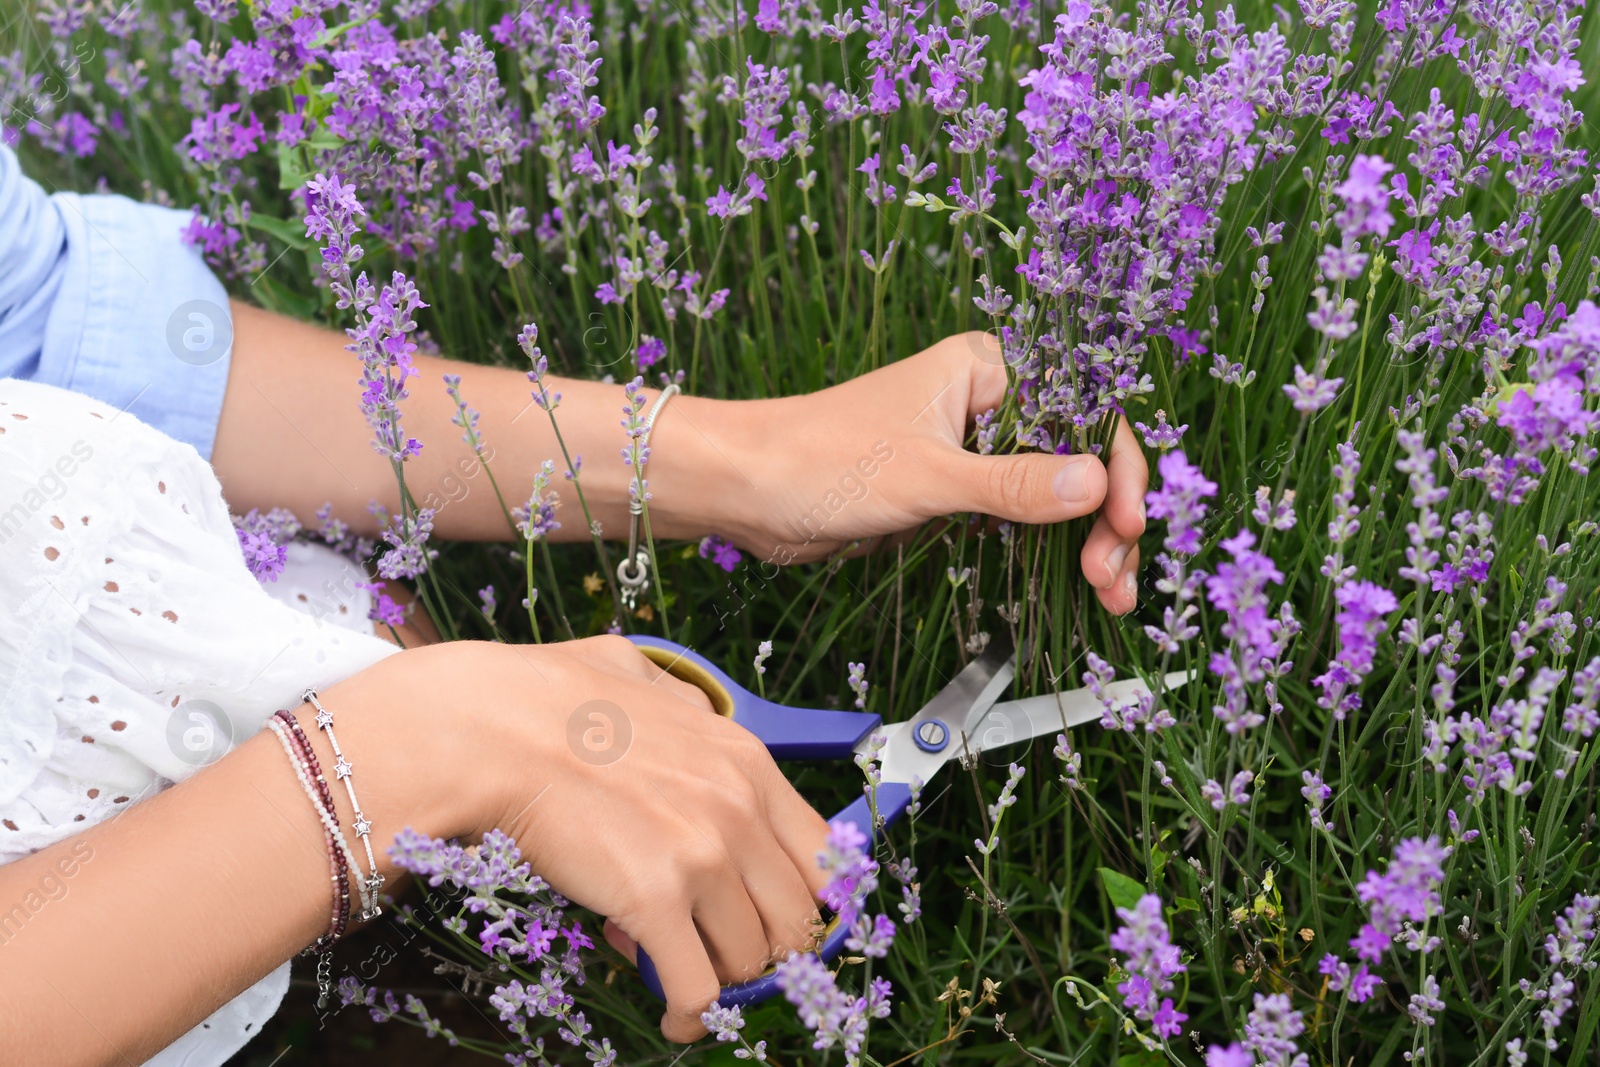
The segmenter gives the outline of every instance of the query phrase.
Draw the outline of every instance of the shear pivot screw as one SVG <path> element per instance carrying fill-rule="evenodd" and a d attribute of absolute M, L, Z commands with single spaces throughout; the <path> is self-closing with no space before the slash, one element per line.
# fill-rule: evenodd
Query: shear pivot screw
<path fill-rule="evenodd" d="M 915 733 L 915 740 L 919 748 L 929 752 L 937 752 L 942 750 L 948 742 L 948 731 L 942 722 L 935 720 L 930 720 L 920 724 Z"/>

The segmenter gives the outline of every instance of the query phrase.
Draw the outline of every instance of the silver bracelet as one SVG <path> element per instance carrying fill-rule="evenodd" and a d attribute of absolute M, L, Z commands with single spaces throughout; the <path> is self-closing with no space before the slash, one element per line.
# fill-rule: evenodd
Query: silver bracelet
<path fill-rule="evenodd" d="M 328 813 L 311 779 L 311 770 L 297 755 L 287 730 L 274 715 L 267 720 L 266 727 L 275 734 L 289 759 L 299 781 L 317 813 L 326 832 L 342 855 L 348 869 L 357 873 L 354 882 L 363 911 L 370 909 L 372 899 L 364 880 L 359 877 L 360 867 L 337 820 Z"/>
<path fill-rule="evenodd" d="M 382 910 L 377 901 L 377 892 L 385 882 L 378 870 L 369 837 L 372 826 L 362 812 L 351 778 L 353 768 L 342 752 L 333 730 L 333 716 L 321 703 L 314 689 L 309 687 L 302 696 L 317 709 L 316 724 L 327 736 L 336 758 L 334 769 L 336 777 L 343 782 L 348 794 L 354 814 L 352 828 L 359 838 L 368 858 L 369 872 L 364 881 L 371 898 L 364 899 L 364 909 L 360 917 L 362 921 L 368 921 L 382 914 Z M 354 868 L 358 876 L 360 872 L 358 863 Z"/>
<path fill-rule="evenodd" d="M 617 567 L 617 577 L 620 583 L 620 597 L 627 611 L 633 611 L 639 600 L 649 589 L 649 553 L 640 546 L 641 519 L 644 508 L 644 472 L 650 435 L 657 417 L 669 399 L 681 391 L 678 383 L 671 383 L 664 388 L 646 416 L 638 447 L 640 455 L 645 458 L 639 463 L 634 472 L 636 491 L 629 500 L 630 521 L 629 551 Z"/>

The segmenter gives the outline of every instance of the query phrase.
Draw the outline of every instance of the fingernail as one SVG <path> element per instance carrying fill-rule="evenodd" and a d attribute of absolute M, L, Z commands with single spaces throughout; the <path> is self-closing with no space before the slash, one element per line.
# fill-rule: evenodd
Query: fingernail
<path fill-rule="evenodd" d="M 1117 575 L 1121 573 L 1123 564 L 1129 552 L 1129 546 L 1125 544 L 1119 544 L 1109 554 L 1106 561 L 1107 572 L 1112 575 L 1114 582 Z"/>
<path fill-rule="evenodd" d="M 1122 582 L 1123 588 L 1129 599 L 1137 602 L 1137 582 L 1135 572 L 1130 569 L 1123 577 Z"/>
<path fill-rule="evenodd" d="M 1138 503 L 1138 514 L 1140 523 L 1143 524 L 1146 522 L 1146 505 L 1143 499 L 1141 498 Z"/>
<path fill-rule="evenodd" d="M 1054 490 L 1057 498 L 1067 503 L 1081 503 L 1089 497 L 1088 475 L 1087 471 L 1088 463 L 1081 459 L 1069 463 L 1059 471 L 1054 483 Z"/>

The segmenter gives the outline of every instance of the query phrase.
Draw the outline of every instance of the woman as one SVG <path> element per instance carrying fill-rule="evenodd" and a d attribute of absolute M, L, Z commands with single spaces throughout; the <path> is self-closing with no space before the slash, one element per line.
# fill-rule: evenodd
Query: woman
<path fill-rule="evenodd" d="M 323 769 L 340 761 L 300 694 L 313 686 L 333 718 L 381 875 L 392 890 L 399 876 L 383 847 L 401 828 L 470 840 L 495 827 L 510 833 L 555 889 L 606 916 L 605 937 L 630 958 L 642 944 L 656 961 L 668 1001 L 660 1026 L 669 1039 L 692 1041 L 717 990 L 805 943 L 823 879 L 814 860 L 827 826 L 788 784 L 759 743 L 617 636 L 525 647 L 473 642 L 430 644 L 408 630 L 402 652 L 366 624 L 367 594 L 325 554 L 298 550 L 277 590 L 249 572 L 227 513 L 284 506 L 305 517 L 327 503 L 359 533 L 378 533 L 368 502 L 399 506 L 389 462 L 371 449 L 342 335 L 233 302 L 179 236 L 186 214 L 114 197 L 46 196 L 0 147 L 0 659 L 0 861 L 0 1037 L 8 1059 L 32 1063 L 220 1063 L 249 1038 L 282 998 L 289 959 L 329 928 L 330 859 L 317 809 L 263 722 L 289 707 Z M 1002 401 L 1007 377 L 991 338 L 973 333 L 812 396 L 737 403 L 678 395 L 661 408 L 650 441 L 651 528 L 660 539 L 722 534 L 767 561 L 807 560 L 956 511 L 1040 524 L 1101 512 L 1083 552 L 1083 571 L 1111 612 L 1130 610 L 1143 520 L 1144 458 L 1125 430 L 1106 465 L 1090 456 L 976 456 L 961 449 L 971 418 Z M 429 446 L 407 463 L 408 484 L 419 498 L 476 470 L 439 378 L 459 373 L 507 499 L 526 499 L 539 463 L 561 453 L 520 372 L 420 356 L 405 425 Z M 591 458 L 582 475 L 590 510 L 608 536 L 626 530 L 629 468 L 615 461 L 620 386 L 559 381 L 567 447 Z M 568 718 L 596 699 L 628 716 L 633 740 L 624 759 L 598 766 L 567 744 Z M 437 511 L 436 538 L 505 539 L 504 515 L 487 485 L 470 485 Z M 870 456 L 877 473 L 848 506 L 818 508 Z M 353 827 L 355 793 L 332 787 L 339 827 Z M 567 521 L 555 536 L 587 536 L 582 523 Z"/>

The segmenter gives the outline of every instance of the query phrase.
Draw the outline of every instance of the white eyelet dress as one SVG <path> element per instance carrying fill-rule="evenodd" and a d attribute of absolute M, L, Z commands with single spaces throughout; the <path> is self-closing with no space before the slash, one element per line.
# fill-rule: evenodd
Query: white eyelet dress
<path fill-rule="evenodd" d="M 189 775 L 256 732 L 275 709 L 296 706 L 305 687 L 330 685 L 399 650 L 374 635 L 366 616 L 370 600 L 356 566 L 322 546 L 293 545 L 287 569 L 275 586 L 261 586 L 246 567 L 218 481 L 198 452 L 115 408 L 54 386 L 0 378 L 0 864 L 52 845 Z M 288 985 L 287 962 L 149 1062 L 162 1067 L 212 1067 L 227 1061 L 275 1011 Z M 0 917 L 0 944 L 19 933 L 45 900 L 31 898 Z"/>

